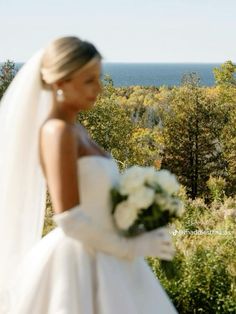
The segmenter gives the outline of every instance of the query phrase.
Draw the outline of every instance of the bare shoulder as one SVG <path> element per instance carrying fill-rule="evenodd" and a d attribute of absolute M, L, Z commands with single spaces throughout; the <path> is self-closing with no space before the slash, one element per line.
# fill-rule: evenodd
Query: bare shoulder
<path fill-rule="evenodd" d="M 77 133 L 73 127 L 65 122 L 59 119 L 51 119 L 47 121 L 46 121 L 42 127 L 41 130 L 41 137 L 42 149 L 44 150 L 49 146 L 50 151 L 54 147 L 58 147 L 59 149 L 61 145 L 65 148 L 64 149 L 68 148 L 72 145 L 77 145 L 78 142 L 77 137 L 78 139 Z"/>
<path fill-rule="evenodd" d="M 41 152 L 41 157 L 44 164 L 48 163 L 55 162 L 64 158 L 69 158 L 69 156 L 77 158 L 77 153 L 78 145 L 77 136 L 75 131 L 72 126 L 63 121 L 59 119 L 51 119 L 46 121 L 41 128 L 40 140 Z"/>
<path fill-rule="evenodd" d="M 45 122 L 41 128 L 42 135 L 54 136 L 58 137 L 65 136 L 69 136 L 71 133 L 71 136 L 75 135 L 75 132 L 74 132 L 72 127 L 64 121 L 54 118 L 55 119 L 51 119 Z"/>
<path fill-rule="evenodd" d="M 45 173 L 55 212 L 61 212 L 72 207 L 79 202 L 78 185 L 78 180 L 77 176 L 78 172 L 77 165 L 77 150 L 78 146 L 76 133 L 72 126 L 61 120 L 57 119 L 50 119 L 43 124 L 41 131 L 41 141 L 42 155 L 45 168 Z"/>

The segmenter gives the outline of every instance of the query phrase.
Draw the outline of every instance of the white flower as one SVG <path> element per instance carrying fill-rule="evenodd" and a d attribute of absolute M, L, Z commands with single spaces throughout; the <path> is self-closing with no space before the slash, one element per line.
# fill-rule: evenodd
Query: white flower
<path fill-rule="evenodd" d="M 137 189 L 132 193 L 129 195 L 128 200 L 131 204 L 133 204 L 136 208 L 141 209 L 145 209 L 147 208 L 154 202 L 155 194 L 154 190 L 145 186 L 141 186 L 141 187 Z"/>
<path fill-rule="evenodd" d="M 122 195 L 127 195 L 131 193 L 142 186 L 143 185 L 145 181 L 144 170 L 142 167 L 134 166 L 133 166 L 129 168 L 121 175 L 120 180 L 120 185 L 119 190 Z"/>
<path fill-rule="evenodd" d="M 163 190 L 170 194 L 172 194 L 178 191 L 179 189 L 179 183 L 178 183 L 175 175 L 170 173 L 168 170 L 163 170 L 165 169 L 158 171 L 155 176 L 155 181 L 161 186 Z"/>
<path fill-rule="evenodd" d="M 184 203 L 180 200 L 176 198 L 172 198 L 172 204 L 171 208 L 173 213 L 175 213 L 177 217 L 181 217 L 183 215 L 184 211 Z"/>
<path fill-rule="evenodd" d="M 181 200 L 180 202 L 179 200 L 178 205 L 176 212 L 177 217 L 181 217 L 183 215 L 185 208 L 184 209 L 184 204 Z"/>
<path fill-rule="evenodd" d="M 156 194 L 155 199 L 155 203 L 159 206 L 162 211 L 163 209 L 163 211 L 168 209 L 169 211 L 170 203 L 169 198 L 165 196 L 162 194 Z"/>
<path fill-rule="evenodd" d="M 155 177 L 157 172 L 154 167 L 145 167 L 144 169 L 144 173 L 145 181 L 146 183 L 151 184 L 155 181 Z"/>
<path fill-rule="evenodd" d="M 119 229 L 126 230 L 133 224 L 137 218 L 138 214 L 138 211 L 136 207 L 131 204 L 130 204 L 127 200 L 122 202 L 117 205 L 115 210 L 114 217 L 116 223 Z"/>
<path fill-rule="evenodd" d="M 160 194 L 156 194 L 155 199 L 155 203 L 159 205 L 159 206 L 162 211 L 167 210 L 171 213 L 169 214 L 176 214 L 176 216 L 181 217 L 184 211 L 184 206 L 183 202 L 176 198 L 171 197 L 167 195 Z"/>

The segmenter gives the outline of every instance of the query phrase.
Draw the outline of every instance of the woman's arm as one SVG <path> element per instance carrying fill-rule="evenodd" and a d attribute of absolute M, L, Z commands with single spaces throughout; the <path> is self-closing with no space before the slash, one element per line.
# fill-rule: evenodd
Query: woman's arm
<path fill-rule="evenodd" d="M 48 185 L 55 213 L 54 220 L 63 230 L 67 236 L 82 242 L 87 245 L 97 250 L 102 251 L 120 258 L 132 259 L 138 256 L 155 256 L 169 260 L 173 258 L 174 250 L 168 230 L 164 228 L 151 232 L 145 234 L 132 239 L 127 239 L 117 234 L 107 232 L 95 223 L 92 220 L 86 213 L 86 209 L 82 211 L 80 202 L 79 189 L 77 162 L 77 142 L 76 135 L 68 125 L 61 120 L 53 119 L 44 125 L 42 140 L 43 157 L 44 161 Z"/>
<path fill-rule="evenodd" d="M 83 210 L 82 205 L 78 205 L 65 212 L 54 215 L 53 219 L 59 227 L 61 227 L 66 235 L 72 238 L 82 242 L 95 250 L 102 251 L 111 255 L 113 255 L 119 258 L 130 259 L 140 256 L 151 256 L 158 257 L 165 260 L 172 260 L 175 253 L 170 234 L 168 229 L 163 227 L 158 229 L 133 238 L 126 238 L 115 233 L 106 231 L 97 224 L 86 214 L 86 210 Z"/>
<path fill-rule="evenodd" d="M 74 206 L 80 202 L 78 175 L 78 166 L 77 168 L 78 160 L 78 149 L 77 136 L 72 127 L 62 120 L 56 119 L 51 119 L 44 124 L 41 131 L 41 154 L 44 164 L 46 179 L 52 202 L 55 213 L 60 213 L 65 211 Z"/>

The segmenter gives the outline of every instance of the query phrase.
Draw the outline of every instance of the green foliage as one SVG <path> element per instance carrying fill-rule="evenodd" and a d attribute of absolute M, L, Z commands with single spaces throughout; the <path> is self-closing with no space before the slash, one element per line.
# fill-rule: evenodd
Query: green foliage
<path fill-rule="evenodd" d="M 162 149 L 162 145 L 158 141 L 158 133 L 156 129 L 140 128 L 135 128 L 132 133 L 129 140 L 129 144 L 131 153 L 130 164 L 136 164 L 142 166 L 150 166 L 154 165 L 158 169 L 160 168 L 161 160 L 160 156 Z"/>
<path fill-rule="evenodd" d="M 143 166 L 154 165 L 158 168 L 165 167 L 178 175 L 178 179 L 183 183 L 179 195 L 186 205 L 186 211 L 181 220 L 176 221 L 171 225 L 176 231 L 187 230 L 186 234 L 178 232 L 173 236 L 177 252 L 171 264 L 166 265 L 156 258 L 147 258 L 149 264 L 181 314 L 204 313 L 214 313 L 223 314 L 236 312 L 235 302 L 236 296 L 236 268 L 235 264 L 236 254 L 235 245 L 236 201 L 234 197 L 226 198 L 225 194 L 230 191 L 235 196 L 236 170 L 236 135 L 235 131 L 236 117 L 235 103 L 236 95 L 234 86 L 227 87 L 223 85 L 210 88 L 200 87 L 197 77 L 193 76 L 186 76 L 181 87 L 169 89 L 164 87 L 158 88 L 144 88 L 138 87 L 116 88 L 110 83 L 104 84 L 104 91 L 92 111 L 82 113 L 78 115 L 78 119 L 88 130 L 92 138 L 116 158 L 121 169 L 136 164 Z M 55 227 L 52 221 L 52 208 L 48 197 L 46 217 L 44 229 L 44 235 Z M 195 196 L 195 200 L 189 199 L 187 195 Z M 205 234 L 196 234 L 201 231 L 210 232 Z M 228 234 L 220 234 L 223 229 Z M 203 198 L 199 196 L 204 196 L 208 203 Z"/>
<path fill-rule="evenodd" d="M 113 97 L 113 99 L 115 94 L 116 96 L 116 87 L 115 89 L 113 81 L 110 75 L 106 74 L 105 74 L 102 81 L 103 86 L 102 99 L 107 99 L 105 98 L 110 99 L 108 98 Z"/>
<path fill-rule="evenodd" d="M 106 74 L 105 73 L 103 80 L 103 84 L 107 87 L 113 86 L 112 87 L 114 86 L 113 80 L 110 75 Z"/>
<path fill-rule="evenodd" d="M 106 93 L 106 96 L 98 99 L 96 104 L 92 110 L 88 112 L 84 112 L 78 115 L 78 119 L 87 129 L 94 140 L 107 151 L 109 151 L 112 155 L 119 163 L 122 168 L 129 164 L 129 160 L 130 150 L 128 144 L 130 136 L 133 130 L 133 126 L 126 109 L 118 105 L 116 100 L 114 96 L 108 97 Z"/>
<path fill-rule="evenodd" d="M 224 86 L 236 85 L 236 79 L 235 75 L 236 71 L 236 65 L 231 62 L 233 61 L 226 61 L 226 62 L 222 64 L 220 68 L 214 68 L 213 73 L 214 73 L 216 85 L 226 85 Z"/>
<path fill-rule="evenodd" d="M 199 87 L 200 85 L 200 78 L 196 72 L 192 72 L 184 74 L 181 80 L 182 85 L 187 86 L 195 87 Z"/>
<path fill-rule="evenodd" d="M 228 198 L 224 203 L 212 204 L 207 206 L 202 199 L 197 199 L 193 201 L 189 200 L 186 203 L 186 211 L 182 221 L 178 221 L 172 226 L 176 232 L 174 239 L 177 252 L 172 262 L 172 277 L 168 276 L 159 259 L 155 258 L 147 258 L 147 261 L 173 301 L 180 314 L 205 313 L 219 313 L 217 314 L 235 313 L 236 309 L 236 267 L 235 263 L 236 251 L 234 248 L 236 235 L 235 231 L 236 219 L 232 219 L 228 220 L 224 215 Z M 196 231 L 203 231 L 197 235 Z"/>
<path fill-rule="evenodd" d="M 1 66 L 0 71 L 0 99 L 1 99 L 4 93 L 14 77 L 16 73 L 17 72 L 15 63 L 12 61 L 8 60 Z"/>
<path fill-rule="evenodd" d="M 52 218 L 54 213 L 50 196 L 49 192 L 47 190 L 46 204 L 45 213 L 45 217 L 43 231 L 43 237 L 55 228 L 55 223 L 54 223 Z"/>
<path fill-rule="evenodd" d="M 111 152 L 114 158 L 118 161 L 121 168 L 122 169 L 135 164 L 142 166 L 148 166 L 155 165 L 158 169 L 160 161 L 160 151 L 163 146 L 159 144 L 156 130 L 158 127 L 159 120 L 158 113 L 154 107 L 154 102 L 152 97 L 140 97 L 140 93 L 142 93 L 142 89 L 136 89 L 132 92 L 129 88 L 126 95 L 123 89 L 116 89 L 110 84 L 106 84 L 103 89 L 103 94 L 99 97 L 93 110 L 79 114 L 78 119 L 88 130 L 92 138 L 106 150 Z M 134 103 L 135 97 L 138 97 L 138 104 Z M 151 104 L 153 100 L 153 106 L 148 106 L 147 103 Z M 144 91 L 147 96 L 149 91 Z"/>
<path fill-rule="evenodd" d="M 133 127 L 133 131 L 130 135 L 130 139 L 128 143 L 130 153 L 129 157 L 130 165 L 135 164 L 142 166 L 154 166 L 159 170 L 161 162 L 160 154 L 163 148 L 162 144 L 159 140 L 158 131 L 161 126 L 161 121 L 159 109 L 157 104 L 158 102 L 158 89 L 153 87 L 147 88 L 142 88 L 138 86 L 133 87 L 119 89 L 117 93 L 117 100 L 120 106 L 127 108 L 127 114 L 129 114 Z"/>
<path fill-rule="evenodd" d="M 204 89 L 193 84 L 188 84 L 177 88 L 173 88 L 168 102 L 162 109 L 162 116 L 163 128 L 160 135 L 161 135 L 164 148 L 162 166 L 170 170 L 177 175 L 180 181 L 187 189 L 189 195 L 194 198 L 204 193 L 206 186 L 206 182 L 211 174 L 218 176 L 224 176 L 225 170 L 225 163 L 222 156 L 221 145 L 219 138 L 224 125 L 224 118 L 225 114 L 224 109 L 218 103 L 214 97 L 209 97 Z"/>
<path fill-rule="evenodd" d="M 228 115 L 228 120 L 223 129 L 221 135 L 221 139 L 223 155 L 227 163 L 227 186 L 226 190 L 228 194 L 233 195 L 236 193 L 236 187 L 235 189 L 236 183 L 236 130 L 235 126 L 236 120 L 236 109 L 235 105 L 232 105 Z"/>
<path fill-rule="evenodd" d="M 218 177 L 218 178 L 210 176 L 209 180 L 207 181 L 207 185 L 210 191 L 211 196 L 213 201 L 221 201 L 224 199 L 225 193 L 226 184 L 226 180 L 221 177 Z"/>

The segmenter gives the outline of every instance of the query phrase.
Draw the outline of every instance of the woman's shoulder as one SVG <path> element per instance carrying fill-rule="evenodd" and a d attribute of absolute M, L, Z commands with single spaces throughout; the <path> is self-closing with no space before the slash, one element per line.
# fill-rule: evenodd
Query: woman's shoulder
<path fill-rule="evenodd" d="M 77 132 L 73 129 L 71 125 L 62 120 L 53 118 L 54 119 L 49 119 L 44 122 L 41 126 L 39 136 L 39 150 L 40 162 L 43 168 L 44 163 L 45 155 L 51 155 L 53 151 L 56 151 L 56 155 L 60 154 L 61 150 L 69 150 L 71 147 L 78 146 Z"/>
<path fill-rule="evenodd" d="M 67 122 L 57 118 L 50 118 L 52 119 L 48 119 L 42 124 L 41 128 L 41 132 L 49 134 L 58 135 L 69 134 L 67 133 L 75 132 L 73 127 L 72 125 L 67 123 Z"/>
<path fill-rule="evenodd" d="M 40 134 L 41 138 L 51 139 L 55 142 L 57 140 L 62 141 L 60 140 L 65 140 L 70 139 L 68 140 L 73 140 L 73 139 L 78 143 L 81 135 L 77 127 L 76 126 L 66 122 L 66 121 L 57 118 L 53 118 L 45 121 L 41 127 Z"/>

